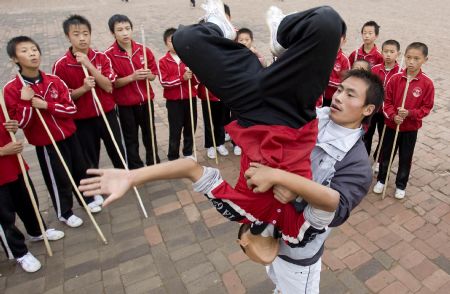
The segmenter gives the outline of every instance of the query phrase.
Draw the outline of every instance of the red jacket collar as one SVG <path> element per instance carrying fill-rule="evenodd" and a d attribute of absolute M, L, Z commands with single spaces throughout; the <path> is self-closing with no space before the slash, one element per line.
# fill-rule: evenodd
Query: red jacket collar
<path fill-rule="evenodd" d="M 176 62 L 173 58 L 170 52 L 168 50 L 165 56 L 165 58 L 166 58 L 170 61 L 176 63 Z"/>
<path fill-rule="evenodd" d="M 412 79 L 415 80 L 420 80 L 421 76 L 422 78 L 423 73 L 421 69 L 420 69 L 418 74 Z M 402 70 L 402 78 L 408 79 L 407 78 L 407 74 L 406 73 L 407 69 L 406 68 Z"/>
<path fill-rule="evenodd" d="M 364 55 L 372 55 L 376 53 L 376 51 L 378 51 L 376 44 L 374 44 L 374 46 L 369 53 L 366 53 L 364 50 L 364 45 L 363 43 L 359 49 L 359 54 Z"/>
<path fill-rule="evenodd" d="M 125 49 L 120 46 L 116 40 L 111 46 L 112 50 L 114 55 L 123 56 L 129 57 Z M 137 52 L 142 50 L 142 46 L 143 45 L 139 44 L 133 40 L 131 40 L 132 48 L 132 56 L 134 56 Z"/>
<path fill-rule="evenodd" d="M 71 47 L 67 50 L 66 55 L 66 57 L 69 65 L 80 65 L 77 61 L 71 49 L 73 47 Z M 95 58 L 97 53 L 92 49 L 90 47 L 87 55 L 90 61 L 92 62 Z"/>
<path fill-rule="evenodd" d="M 40 69 L 39 71 L 41 79 L 39 82 L 40 83 L 46 83 L 48 79 L 47 75 L 42 71 Z M 20 76 L 19 78 L 19 74 L 17 74 L 15 78 L 15 82 L 17 86 L 22 87 L 22 82 Z M 24 82 L 28 85 L 34 85 L 34 83 L 31 83 L 27 81 L 24 78 Z M 23 76 L 22 77 L 23 79 Z"/>

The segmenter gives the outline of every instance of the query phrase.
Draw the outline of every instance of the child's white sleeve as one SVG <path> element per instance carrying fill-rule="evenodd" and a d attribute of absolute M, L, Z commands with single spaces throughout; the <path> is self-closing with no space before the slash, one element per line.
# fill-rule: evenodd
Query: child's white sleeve
<path fill-rule="evenodd" d="M 334 217 L 335 213 L 336 212 L 330 212 L 315 208 L 308 204 L 305 208 L 303 214 L 304 212 L 304 217 L 314 228 L 321 229 L 326 227 L 330 224 Z"/>

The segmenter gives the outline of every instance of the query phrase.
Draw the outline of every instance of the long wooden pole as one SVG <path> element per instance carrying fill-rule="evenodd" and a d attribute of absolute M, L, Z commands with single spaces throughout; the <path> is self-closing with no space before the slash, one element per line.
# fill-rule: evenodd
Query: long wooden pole
<path fill-rule="evenodd" d="M 43 237 L 46 249 L 49 256 L 53 255 L 51 247 L 48 240 L 46 232 L 37 204 L 35 200 L 35 196 L 31 186 L 27 172 L 25 166 L 24 161 L 20 153 L 16 153 L 17 156 L 26 187 L 29 196 L 33 207 L 34 212 L 36 216 L 41 233 Z M 9 113 L 8 113 L 2 92 L 0 89 L 0 105 L 5 117 L 5 121 L 10 121 Z M 11 138 L 12 142 L 17 142 L 16 138 L 14 133 L 10 131 L 9 134 Z"/>
<path fill-rule="evenodd" d="M 157 163 L 156 158 L 156 152 L 154 135 L 153 120 L 153 111 L 151 106 L 150 87 L 150 80 L 146 79 L 146 89 L 148 101 L 148 103 L 150 122 L 151 143 L 152 147 L 153 163 L 155 164 Z M 146 70 L 148 69 L 147 56 L 145 41 L 145 35 L 144 30 L 145 29 L 141 28 L 142 40 L 142 44 L 144 60 L 144 69 Z"/>
<path fill-rule="evenodd" d="M 191 79 L 188 80 L 189 94 L 189 99 L 190 111 L 191 123 L 191 127 L 193 143 L 193 153 L 196 160 L 197 160 L 196 144 L 195 137 L 194 117 L 193 112 L 193 105 L 192 88 Z"/>
<path fill-rule="evenodd" d="M 215 153 L 215 161 L 217 165 L 219 164 L 218 159 L 217 148 L 216 144 L 214 128 L 210 103 L 209 90 L 205 87 L 206 96 L 207 100 L 208 112 L 209 116 L 211 133 L 213 142 L 213 145 Z"/>
<path fill-rule="evenodd" d="M 124 167 L 124 169 L 129 170 L 124 158 L 120 150 L 116 140 L 114 136 L 108 121 L 105 114 L 104 110 L 94 88 L 91 88 L 91 92 L 98 107 L 100 111 L 105 124 L 110 135 L 112 141 L 114 145 L 122 163 Z M 139 192 L 136 187 L 133 187 L 135 193 L 145 218 L 148 218 L 148 215 L 141 198 Z M 87 69 L 83 64 L 82 67 L 84 73 L 86 77 L 90 77 Z"/>
<path fill-rule="evenodd" d="M 46 123 L 39 109 L 38 108 L 34 108 L 46 132 L 49 137 L 56 152 L 62 164 L 75 192 L 87 213 L 98 233 L 100 237 L 105 244 L 109 244 L 108 243 L 97 223 L 91 213 L 90 210 L 82 196 L 71 174 L 70 170 L 67 165 L 57 145 L 55 140 Z M 21 73 L 17 73 L 19 78 L 21 81 L 23 86 L 26 86 L 25 82 L 20 74 Z"/>

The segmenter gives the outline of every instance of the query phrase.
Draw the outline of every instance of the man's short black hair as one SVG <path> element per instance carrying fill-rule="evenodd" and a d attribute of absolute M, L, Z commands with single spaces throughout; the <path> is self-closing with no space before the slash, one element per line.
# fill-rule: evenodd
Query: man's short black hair
<path fill-rule="evenodd" d="M 231 18 L 231 16 L 230 7 L 226 4 L 224 4 L 224 11 L 226 15 Z"/>
<path fill-rule="evenodd" d="M 176 31 L 176 29 L 172 27 L 167 29 L 166 29 L 163 34 L 163 40 L 166 45 L 167 43 L 167 39 L 173 35 Z"/>
<path fill-rule="evenodd" d="M 66 36 L 68 36 L 70 28 L 70 26 L 74 25 L 77 26 L 81 25 L 85 25 L 87 26 L 90 33 L 91 33 L 91 25 L 89 21 L 84 17 L 83 16 L 74 14 L 75 15 L 70 15 L 63 23 L 63 29 Z"/>
<path fill-rule="evenodd" d="M 241 225 L 238 232 L 238 239 L 241 240 L 242 235 L 246 232 L 250 230 L 251 225 L 249 224 L 245 224 L 245 223 Z M 241 244 L 240 246 L 244 253 L 246 252 L 244 247 Z"/>
<path fill-rule="evenodd" d="M 114 28 L 115 24 L 120 23 L 129 23 L 131 27 L 131 29 L 133 29 L 133 25 L 131 21 L 126 15 L 116 14 L 112 16 L 111 16 L 109 20 L 108 21 L 108 26 L 110 30 L 111 33 L 114 33 Z"/>
<path fill-rule="evenodd" d="M 375 113 L 377 113 L 383 103 L 384 99 L 384 90 L 383 83 L 377 75 L 365 70 L 356 69 L 350 70 L 344 75 L 343 81 L 351 77 L 354 77 L 362 80 L 368 85 L 366 92 L 365 106 L 372 104 L 375 106 L 374 112 L 369 116 L 365 117 L 362 122 L 364 124 L 368 124 Z"/>
<path fill-rule="evenodd" d="M 391 39 L 384 41 L 382 45 L 382 51 L 384 48 L 384 46 L 389 45 L 395 46 L 398 52 L 399 50 L 400 52 L 400 43 L 398 41 Z"/>
<path fill-rule="evenodd" d="M 235 36 L 239 37 L 240 34 L 247 34 L 249 35 L 251 40 L 253 41 L 253 33 L 250 29 L 246 28 L 242 28 L 237 31 L 237 35 Z"/>
<path fill-rule="evenodd" d="M 18 36 L 9 40 L 6 47 L 7 53 L 10 58 L 15 58 L 17 57 L 16 52 L 17 45 L 20 43 L 29 42 L 35 45 L 37 48 L 40 54 L 41 54 L 41 50 L 40 47 L 36 41 L 27 36 Z"/>
<path fill-rule="evenodd" d="M 370 26 L 374 27 L 376 36 L 380 35 L 379 34 L 379 31 L 380 27 L 376 22 L 371 20 L 372 21 L 369 21 L 365 23 L 364 24 L 361 29 L 361 34 L 363 33 L 363 29 Z"/>
<path fill-rule="evenodd" d="M 413 49 L 421 50 L 424 56 L 427 57 L 428 55 L 428 46 L 425 44 L 421 42 L 414 42 L 410 44 L 409 44 L 406 49 L 405 52 L 406 54 L 408 50 Z"/>

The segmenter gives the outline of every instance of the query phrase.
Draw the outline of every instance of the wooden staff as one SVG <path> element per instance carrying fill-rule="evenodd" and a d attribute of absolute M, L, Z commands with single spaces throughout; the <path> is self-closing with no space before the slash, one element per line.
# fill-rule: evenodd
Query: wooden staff
<path fill-rule="evenodd" d="M 92 215 L 90 210 L 82 196 L 76 184 L 66 163 L 57 145 L 55 140 L 48 127 L 40 111 L 38 108 L 34 108 L 46 132 L 49 137 L 56 152 L 63 166 L 75 192 L 87 213 L 99 235 L 102 240 L 105 244 L 109 244 L 108 243 L 97 223 Z M 21 81 L 23 86 L 26 87 L 25 81 L 18 71 L 18 76 Z"/>
<path fill-rule="evenodd" d="M 129 170 L 122 153 L 121 153 L 110 126 L 100 101 L 96 93 L 94 88 L 91 88 L 91 92 L 98 107 L 100 111 L 105 124 L 110 135 L 112 141 L 114 145 L 122 163 L 124 167 L 127 172 Z M 147 218 L 148 218 L 147 212 L 144 206 L 141 198 L 139 192 L 135 186 L 133 188 L 141 208 L 146 219 Z M 84 73 L 86 77 L 90 77 L 87 69 L 83 64 L 82 67 Z"/>
<path fill-rule="evenodd" d="M 396 141 L 398 136 L 400 125 L 401 124 L 397 124 L 392 148 L 388 167 L 386 177 L 385 183 L 382 195 L 382 199 L 384 199 L 388 184 L 390 172 L 391 167 L 395 151 Z M 404 108 L 404 106 L 409 86 L 411 78 L 408 76 L 403 95 L 402 100 L 401 108 Z"/>
<path fill-rule="evenodd" d="M 35 200 L 34 193 L 31 187 L 28 176 L 25 166 L 24 161 L 20 153 L 16 153 L 17 156 L 26 187 L 33 207 L 34 212 L 36 216 L 41 233 L 43 237 L 46 249 L 49 256 L 53 255 L 51 247 L 48 241 L 47 235 L 43 223 L 37 204 Z M 5 122 L 10 121 L 9 113 L 8 113 L 2 92 L 4 92 L 0 89 L 0 105 L 5 117 Z M 14 132 L 8 131 L 11 138 L 12 142 L 17 142 Z"/>
<path fill-rule="evenodd" d="M 381 154 L 381 149 L 383 142 L 386 128 L 386 124 L 384 124 L 380 140 L 379 139 L 378 149 L 376 155 L 374 164 L 372 168 L 373 172 L 373 174 L 375 173 L 375 169 L 377 164 L 379 160 L 380 152 Z M 400 65 L 397 73 L 400 73 L 402 69 L 402 67 L 404 60 L 404 56 L 403 54 Z"/>
<path fill-rule="evenodd" d="M 213 145 L 215 153 L 215 161 L 217 165 L 219 164 L 218 159 L 217 149 L 215 137 L 214 128 L 212 118 L 212 114 L 210 104 L 209 90 L 205 87 L 206 96 L 207 100 L 208 112 L 209 116 L 211 133 L 212 135 Z"/>
<path fill-rule="evenodd" d="M 196 146 L 195 137 L 194 117 L 193 112 L 193 103 L 192 92 L 191 77 L 189 80 L 188 78 L 189 96 L 190 111 L 191 123 L 191 127 L 193 143 L 193 151 L 195 159 L 197 160 Z M 186 70 L 189 70 L 188 66 L 187 68 L 186 66 Z"/>
<path fill-rule="evenodd" d="M 151 107 L 150 88 L 150 80 L 146 79 L 146 88 L 148 100 L 148 104 L 150 120 L 151 143 L 152 145 L 153 163 L 156 164 L 156 152 L 154 136 L 153 119 L 153 112 Z M 145 43 L 145 35 L 143 27 L 141 27 L 142 41 L 143 52 L 144 62 L 144 69 L 147 70 L 148 68 L 147 59 L 147 55 Z"/>

